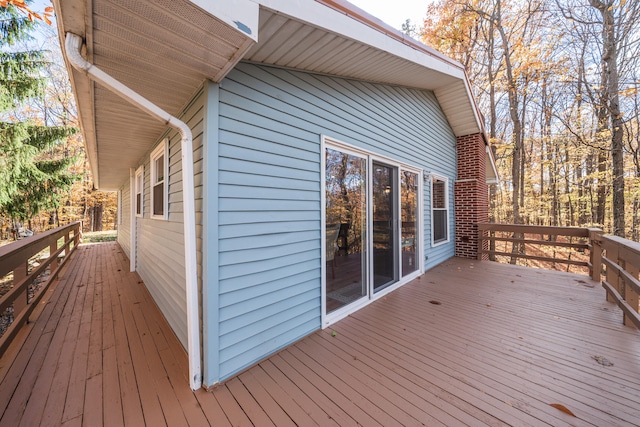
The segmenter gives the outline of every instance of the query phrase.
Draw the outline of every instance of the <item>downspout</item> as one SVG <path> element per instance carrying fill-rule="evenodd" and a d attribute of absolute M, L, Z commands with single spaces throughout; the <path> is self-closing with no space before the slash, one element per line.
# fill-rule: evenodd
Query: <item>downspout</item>
<path fill-rule="evenodd" d="M 188 339 L 189 377 L 191 389 L 196 390 L 200 388 L 202 383 L 199 313 L 197 274 L 196 244 L 195 208 L 192 135 L 190 128 L 182 121 L 171 115 L 87 61 L 81 56 L 82 38 L 74 33 L 67 33 L 65 41 L 66 56 L 72 66 L 90 78 L 167 125 L 177 130 L 181 136 L 181 149 L 184 210 L 184 236 Z"/>

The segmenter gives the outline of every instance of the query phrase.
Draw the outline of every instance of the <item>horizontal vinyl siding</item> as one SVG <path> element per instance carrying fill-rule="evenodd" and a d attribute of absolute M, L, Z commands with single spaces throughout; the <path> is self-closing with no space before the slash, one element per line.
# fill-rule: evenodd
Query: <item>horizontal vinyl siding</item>
<path fill-rule="evenodd" d="M 150 190 L 150 160 L 148 154 L 144 160 L 144 218 L 137 218 L 138 230 L 137 249 L 137 270 L 158 306 L 185 348 L 187 347 L 187 332 L 184 245 L 181 145 L 181 139 L 177 131 L 169 131 L 159 142 L 167 136 L 169 140 L 168 209 L 168 220 L 151 219 Z M 204 100 L 200 92 L 188 107 L 180 118 L 192 129 L 193 139 L 197 247 L 198 269 L 198 279 L 201 284 L 202 258 L 202 148 L 203 112 Z"/>
<path fill-rule="evenodd" d="M 384 156 L 448 176 L 452 182 L 455 175 L 455 138 L 432 93 L 404 88 L 385 86 L 250 64 L 240 63 L 220 85 L 219 149 L 219 263 L 220 377 L 225 379 L 273 352 L 319 328 L 321 323 L 321 175 L 321 135 L 325 135 Z M 453 244 L 448 244 L 431 249 L 430 238 L 425 238 L 425 251 L 430 260 L 453 256 Z M 425 184 L 425 214 L 428 209 L 428 189 Z M 431 230 L 425 216 L 425 233 Z"/>
<path fill-rule="evenodd" d="M 121 218 L 118 225 L 117 240 L 120 245 L 127 256 L 130 257 L 130 241 L 131 219 L 131 214 L 130 207 L 131 209 L 130 190 L 130 183 L 128 180 L 120 189 L 121 194 L 120 201 L 121 201 L 120 212 Z"/>

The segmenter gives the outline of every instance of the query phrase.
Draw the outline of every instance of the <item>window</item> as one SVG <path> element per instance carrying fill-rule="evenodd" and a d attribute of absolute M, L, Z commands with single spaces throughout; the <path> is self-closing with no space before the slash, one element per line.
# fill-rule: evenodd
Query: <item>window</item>
<path fill-rule="evenodd" d="M 167 158 L 167 141 L 165 138 L 151 154 L 150 159 L 150 163 L 151 167 L 150 172 L 151 217 L 158 219 L 167 219 L 167 201 L 168 203 L 167 186 L 168 165 Z"/>
<path fill-rule="evenodd" d="M 448 223 L 448 178 L 433 175 L 431 179 L 431 193 L 432 215 L 432 242 L 433 246 L 450 241 L 449 240 Z"/>
<path fill-rule="evenodd" d="M 143 196 L 144 170 L 144 166 L 140 166 L 136 171 L 135 176 L 135 211 L 136 217 L 143 217 Z"/>

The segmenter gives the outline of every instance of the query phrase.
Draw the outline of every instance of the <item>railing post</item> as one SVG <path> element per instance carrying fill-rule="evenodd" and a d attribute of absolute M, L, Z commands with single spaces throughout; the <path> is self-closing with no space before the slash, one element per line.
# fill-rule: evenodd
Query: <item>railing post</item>
<path fill-rule="evenodd" d="M 64 245 L 65 243 L 64 257 L 66 258 L 70 252 L 69 247 L 67 244 L 70 238 L 70 230 L 68 230 L 64 235 Z"/>
<path fill-rule="evenodd" d="M 51 262 L 50 265 L 50 271 L 52 271 L 56 269 L 58 265 L 57 255 L 55 255 L 56 252 L 58 248 L 57 245 L 57 240 L 53 241 L 55 242 L 52 242 L 49 248 L 50 257 L 54 257 Z"/>
<path fill-rule="evenodd" d="M 18 295 L 15 299 L 13 303 L 13 314 L 15 319 L 24 309 L 27 305 L 28 301 L 28 288 L 24 288 L 26 289 Z M 16 286 L 26 278 L 28 274 L 28 260 L 20 264 L 20 266 L 13 270 L 13 285 Z"/>
<path fill-rule="evenodd" d="M 590 269 L 590 273 L 592 280 L 600 282 L 601 281 L 602 265 L 602 240 L 603 230 L 596 228 L 589 228 L 589 241 L 591 246 L 590 259 L 591 266 Z"/>

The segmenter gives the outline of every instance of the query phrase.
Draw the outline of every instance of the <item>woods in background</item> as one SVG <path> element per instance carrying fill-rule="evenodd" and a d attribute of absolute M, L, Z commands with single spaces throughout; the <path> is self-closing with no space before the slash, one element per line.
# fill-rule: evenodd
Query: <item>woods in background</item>
<path fill-rule="evenodd" d="M 490 214 L 495 222 L 569 226 L 601 225 L 606 232 L 638 241 L 640 232 L 639 210 L 640 206 L 640 26 L 640 2 L 620 0 L 440 0 L 430 6 L 422 28 L 416 30 L 408 21 L 404 31 L 417 31 L 425 43 L 461 62 L 467 69 L 494 147 L 501 180 L 500 188 L 492 190 Z"/>
<path fill-rule="evenodd" d="M 20 229 L 28 229 L 36 232 L 78 220 L 84 220 L 85 231 L 97 231 L 115 228 L 116 194 L 98 192 L 94 190 L 78 127 L 77 115 L 68 79 L 54 30 L 12 6 L 0 7 L 0 47 L 1 51 L 0 82 L 0 239 L 16 238 Z M 38 41 L 32 38 L 36 29 L 41 33 Z M 43 44 L 44 48 L 33 46 Z"/>

